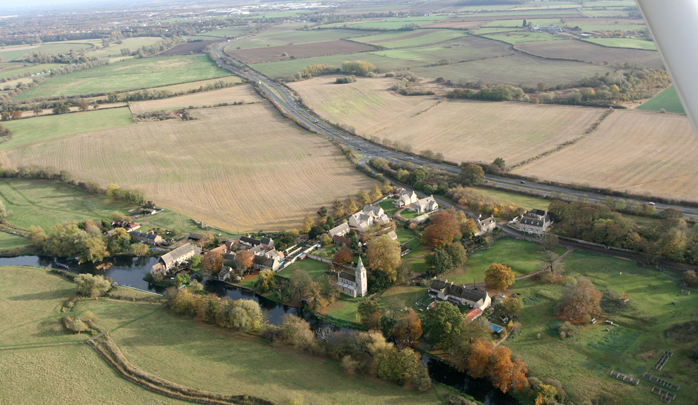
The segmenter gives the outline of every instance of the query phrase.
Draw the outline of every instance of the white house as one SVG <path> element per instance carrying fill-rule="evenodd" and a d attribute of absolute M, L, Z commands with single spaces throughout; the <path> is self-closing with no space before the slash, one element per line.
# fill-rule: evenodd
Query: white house
<path fill-rule="evenodd" d="M 150 273 L 153 274 L 159 273 L 164 275 L 178 265 L 188 260 L 201 252 L 201 248 L 195 247 L 190 244 L 185 244 L 167 253 L 159 258 L 158 263 L 152 266 Z"/>
<path fill-rule="evenodd" d="M 423 199 L 418 200 L 414 203 L 409 206 L 408 209 L 413 212 L 420 213 L 424 213 L 433 211 L 438 209 L 439 206 L 432 195 Z"/>
<path fill-rule="evenodd" d="M 390 223 L 390 218 L 385 214 L 383 208 L 371 205 L 365 205 L 363 209 L 349 217 L 349 225 L 355 228 L 360 232 L 364 232 L 374 224 L 383 225 Z"/>
<path fill-rule="evenodd" d="M 339 273 L 337 285 L 341 293 L 348 295 L 354 298 L 358 297 L 362 297 L 366 295 L 368 291 L 367 284 L 367 275 L 366 270 L 360 257 L 354 270 L 354 274 L 343 271 Z"/>
<path fill-rule="evenodd" d="M 547 212 L 539 209 L 534 209 L 525 213 L 518 222 L 518 229 L 523 232 L 527 233 L 540 235 L 544 234 L 553 222 Z"/>
<path fill-rule="evenodd" d="M 456 305 L 465 306 L 472 308 L 477 308 L 483 311 L 491 306 L 491 299 L 485 290 L 477 290 L 468 288 L 464 285 L 455 285 L 446 281 L 434 280 L 430 286 L 429 294 L 436 296 L 437 299 L 450 302 Z"/>
<path fill-rule="evenodd" d="M 393 204 L 398 208 L 400 208 L 408 206 L 418 201 L 418 195 L 413 191 L 402 190 L 398 198 Z"/>
<path fill-rule="evenodd" d="M 350 230 L 349 224 L 345 222 L 333 228 L 328 231 L 330 237 L 333 238 L 336 236 L 343 236 L 349 232 Z"/>

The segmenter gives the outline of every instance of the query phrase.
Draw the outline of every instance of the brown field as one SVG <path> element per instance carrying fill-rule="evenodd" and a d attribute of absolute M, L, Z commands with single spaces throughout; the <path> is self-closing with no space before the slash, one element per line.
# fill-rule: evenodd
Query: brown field
<path fill-rule="evenodd" d="M 184 55 L 188 55 L 192 53 L 200 53 L 207 46 L 214 43 L 222 42 L 223 38 L 219 40 L 202 41 L 190 42 L 178 45 L 168 50 L 157 55 L 158 56 L 169 56 Z"/>
<path fill-rule="evenodd" d="M 77 179 L 98 181 L 103 187 L 110 183 L 143 189 L 148 197 L 159 204 L 214 226 L 233 231 L 298 228 L 304 216 L 333 201 L 372 187 L 373 181 L 355 171 L 336 147 L 319 137 L 311 135 L 283 118 L 270 104 L 260 103 L 198 110 L 194 113 L 201 119 L 193 121 L 148 122 L 112 130 L 97 131 L 57 138 L 4 150 L 0 154 L 0 161 L 4 167 L 16 167 L 32 163 L 71 171 Z"/>
<path fill-rule="evenodd" d="M 698 180 L 697 171 L 698 141 L 687 118 L 683 115 L 634 110 L 621 110 L 612 114 L 594 134 L 574 145 L 517 169 L 515 173 L 561 182 L 583 184 L 626 191 L 694 201 L 698 201 Z"/>
<path fill-rule="evenodd" d="M 375 136 L 412 145 L 413 151 L 430 150 L 443 153 L 447 160 L 455 162 L 470 161 L 489 163 L 498 157 L 504 158 L 509 166 L 518 163 L 580 136 L 588 128 L 602 115 L 603 110 L 579 107 L 517 103 L 499 103 L 458 100 L 444 101 L 431 97 L 401 96 L 386 89 L 394 82 L 388 79 L 361 79 L 353 84 L 335 85 L 332 77 L 321 77 L 290 84 L 316 112 L 332 121 L 354 127 L 357 133 L 365 137 Z"/>
<path fill-rule="evenodd" d="M 196 93 L 189 95 L 156 100 L 152 100 L 135 102 L 130 103 L 131 112 L 134 114 L 140 114 L 151 111 L 172 110 L 180 108 L 210 106 L 223 103 L 227 103 L 231 104 L 235 102 L 249 103 L 262 101 L 262 99 L 254 90 L 251 85 L 239 85 L 222 89 L 204 92 Z"/>
<path fill-rule="evenodd" d="M 286 60 L 290 60 L 292 56 L 298 59 L 314 57 L 353 53 L 377 50 L 371 45 L 342 40 L 329 41 L 312 43 L 245 49 L 232 49 L 226 50 L 230 55 L 248 64 Z M 288 56 L 282 56 L 285 52 Z"/>
<path fill-rule="evenodd" d="M 450 17 L 427 25 L 422 26 L 425 28 L 444 28 L 467 29 L 474 29 L 486 24 L 493 20 L 482 20 L 474 21 L 471 19 L 467 19 Z"/>
<path fill-rule="evenodd" d="M 533 41 L 515 44 L 515 48 L 538 56 L 548 58 L 565 59 L 589 62 L 600 64 L 604 64 L 607 60 L 610 65 L 622 65 L 626 63 L 636 64 L 640 67 L 653 68 L 660 68 L 664 65 L 659 53 L 655 51 L 618 48 L 609 48 L 582 41 Z"/>

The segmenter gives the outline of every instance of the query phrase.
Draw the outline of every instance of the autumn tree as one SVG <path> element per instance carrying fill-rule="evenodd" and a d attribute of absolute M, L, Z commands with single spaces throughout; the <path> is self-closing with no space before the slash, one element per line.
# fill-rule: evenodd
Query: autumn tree
<path fill-rule="evenodd" d="M 519 316 L 521 312 L 522 307 L 521 302 L 518 298 L 514 297 L 506 297 L 503 302 L 502 305 L 504 312 L 510 315 L 515 316 Z"/>
<path fill-rule="evenodd" d="M 380 329 L 380 323 L 381 313 L 382 309 L 380 305 L 376 300 L 372 299 L 368 299 L 361 302 L 358 307 L 358 314 L 360 321 L 365 328 L 370 329 Z"/>
<path fill-rule="evenodd" d="M 482 167 L 478 165 L 473 164 L 469 164 L 463 163 L 461 166 L 461 172 L 458 177 L 461 184 L 467 186 L 471 186 L 479 183 L 485 180 L 484 171 Z"/>
<path fill-rule="evenodd" d="M 85 111 L 89 108 L 89 104 L 87 101 L 83 100 L 80 100 L 77 105 L 80 111 Z"/>
<path fill-rule="evenodd" d="M 471 352 L 472 345 L 479 340 L 489 341 L 492 333 L 492 330 L 485 319 L 481 318 L 470 321 L 463 317 L 461 323 L 451 334 L 451 340 L 449 344 L 450 354 L 450 359 L 452 363 L 459 371 L 463 372 L 467 371 L 467 362 Z"/>
<path fill-rule="evenodd" d="M 23 112 L 20 110 L 15 110 L 10 113 L 13 120 L 16 120 L 21 119 Z"/>
<path fill-rule="evenodd" d="M 320 295 L 321 289 L 320 285 L 310 277 L 308 273 L 298 268 L 290 277 L 287 289 L 288 297 L 290 301 L 303 300 L 310 298 L 314 298 Z"/>
<path fill-rule="evenodd" d="M 602 297 L 602 293 L 596 290 L 591 281 L 583 277 L 579 277 L 576 284 L 570 284 L 565 287 L 562 296 L 555 309 L 555 314 L 561 319 L 577 323 L 582 323 L 585 316 L 592 317 L 600 313 L 601 309 L 600 305 Z"/>
<path fill-rule="evenodd" d="M 371 200 L 368 193 L 366 191 L 362 190 L 357 194 L 357 199 L 358 197 L 359 201 L 362 205 L 370 204 Z"/>
<path fill-rule="evenodd" d="M 421 325 L 421 320 L 414 310 L 410 308 L 406 315 L 405 315 L 399 319 L 393 329 L 392 335 L 396 340 L 397 343 L 402 346 L 407 346 L 414 347 L 421 336 L 423 332 Z"/>
<path fill-rule="evenodd" d="M 100 275 L 95 276 L 87 273 L 76 275 L 75 281 L 78 286 L 78 292 L 83 295 L 89 297 L 95 297 L 111 289 L 111 283 L 102 276 Z"/>
<path fill-rule="evenodd" d="M 239 252 L 238 252 L 236 256 L 236 260 L 239 264 L 243 270 L 247 270 L 252 267 L 254 258 L 254 253 L 248 250 L 244 250 Z"/>
<path fill-rule="evenodd" d="M 535 400 L 535 405 L 539 405 L 558 404 L 555 400 L 555 396 L 558 392 L 554 386 L 544 384 L 540 384 L 537 388 L 537 394 Z"/>
<path fill-rule="evenodd" d="M 383 196 L 383 195 L 377 184 L 374 184 L 371 190 L 370 195 L 371 199 L 373 200 L 377 200 Z"/>
<path fill-rule="evenodd" d="M 454 240 L 458 240 L 463 236 L 460 232 L 460 226 L 455 216 L 451 212 L 445 211 L 447 212 L 441 212 L 431 217 L 430 224 L 424 231 L 422 237 L 422 242 L 429 247 L 434 248 L 442 248 L 446 245 L 454 242 Z"/>
<path fill-rule="evenodd" d="M 401 263 L 400 248 L 399 241 L 393 240 L 388 234 L 384 234 L 368 242 L 367 257 L 371 271 L 382 273 L 389 282 L 395 282 L 397 278 L 397 268 Z"/>
<path fill-rule="evenodd" d="M 463 238 L 468 240 L 472 239 L 479 230 L 476 223 L 474 219 L 466 219 L 460 223 L 460 230 L 463 236 Z"/>
<path fill-rule="evenodd" d="M 357 211 L 358 209 L 356 202 L 351 196 L 347 200 L 345 205 L 347 214 L 351 214 Z"/>
<path fill-rule="evenodd" d="M 346 265 L 352 263 L 353 258 L 353 254 L 349 248 L 349 247 L 345 245 L 333 256 L 333 260 L 338 263 L 344 265 Z"/>
<path fill-rule="evenodd" d="M 493 347 L 490 342 L 483 340 L 477 340 L 472 345 L 470 355 L 466 362 L 467 374 L 474 378 L 482 378 L 489 375 L 490 363 L 493 351 Z"/>
<path fill-rule="evenodd" d="M 334 216 L 339 219 L 340 219 L 345 216 L 345 208 L 343 203 L 339 200 L 335 200 L 334 205 Z"/>
<path fill-rule="evenodd" d="M 204 269 L 216 275 L 221 271 L 224 261 L 222 252 L 218 250 L 214 250 L 207 253 L 206 254 L 203 259 L 202 262 Z"/>
<path fill-rule="evenodd" d="M 684 272 L 683 277 L 683 282 L 687 285 L 692 287 L 698 285 L 698 276 L 694 270 L 689 270 Z"/>
<path fill-rule="evenodd" d="M 256 290 L 260 293 L 265 293 L 276 287 L 274 272 L 268 269 L 264 269 L 260 271 L 258 279 L 255 285 Z"/>
<path fill-rule="evenodd" d="M 38 226 L 31 225 L 29 228 L 29 240 L 31 244 L 38 247 L 42 247 L 47 237 L 46 233 L 44 229 Z"/>
<path fill-rule="evenodd" d="M 505 290 L 515 283 L 515 274 L 510 267 L 497 263 L 492 263 L 486 271 L 485 274 L 485 282 L 489 288 L 500 290 Z"/>
<path fill-rule="evenodd" d="M 385 194 L 389 194 L 393 192 L 393 186 L 392 186 L 390 181 L 386 180 L 384 180 L 381 190 L 382 193 Z"/>
<path fill-rule="evenodd" d="M 306 234 L 308 234 L 314 225 L 314 221 L 313 220 L 309 215 L 305 217 L 303 226 L 301 229 L 301 233 Z"/>
<path fill-rule="evenodd" d="M 0 201 L 0 223 L 4 223 L 9 215 L 11 214 L 11 211 L 8 211 L 2 201 Z"/>

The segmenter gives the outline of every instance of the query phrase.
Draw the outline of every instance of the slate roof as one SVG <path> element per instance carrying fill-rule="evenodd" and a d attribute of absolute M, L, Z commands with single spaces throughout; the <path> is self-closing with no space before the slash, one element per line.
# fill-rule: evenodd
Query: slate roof
<path fill-rule="evenodd" d="M 256 246 L 262 244 L 262 242 L 253 238 L 247 237 L 248 236 L 243 236 L 240 238 L 240 242 L 243 242 L 253 246 Z"/>
<path fill-rule="evenodd" d="M 130 233 L 133 237 L 151 240 L 154 240 L 159 236 L 153 233 L 145 233 L 134 231 Z"/>
<path fill-rule="evenodd" d="M 355 275 L 347 272 L 341 272 L 339 275 L 339 279 L 344 279 L 349 280 L 353 282 L 356 282 L 356 278 Z"/>
<path fill-rule="evenodd" d="M 168 269 L 174 263 L 180 258 L 188 254 L 193 251 L 194 252 L 198 249 L 193 246 L 189 244 L 185 244 L 170 252 L 169 252 L 159 258 L 161 259 Z"/>
<path fill-rule="evenodd" d="M 340 234 L 345 234 L 349 232 L 350 228 L 348 223 L 343 223 L 329 230 L 328 232 L 331 237 L 334 237 Z"/>
<path fill-rule="evenodd" d="M 541 219 L 537 219 L 528 217 L 523 217 L 520 221 L 521 226 L 522 225 L 528 225 L 538 227 L 543 227 L 545 223 L 545 220 Z"/>
<path fill-rule="evenodd" d="M 467 300 L 467 301 L 476 302 L 487 297 L 487 293 L 482 290 L 475 290 L 467 288 L 465 285 L 456 285 L 439 280 L 435 280 L 431 285 L 431 290 L 442 291 L 447 295 Z"/>
<path fill-rule="evenodd" d="M 268 237 L 264 237 L 261 239 L 261 243 L 264 245 L 268 246 L 272 244 L 273 244 L 273 239 L 272 239 Z"/>

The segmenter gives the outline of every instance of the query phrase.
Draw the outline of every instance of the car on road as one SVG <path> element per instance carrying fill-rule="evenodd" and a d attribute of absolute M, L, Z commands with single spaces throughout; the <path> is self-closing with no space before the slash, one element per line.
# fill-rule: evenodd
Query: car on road
<path fill-rule="evenodd" d="M 653 202 L 648 202 L 648 205 L 653 206 L 657 205 Z"/>
<path fill-rule="evenodd" d="M 525 181 L 520 181 L 520 184 L 525 184 Z"/>

